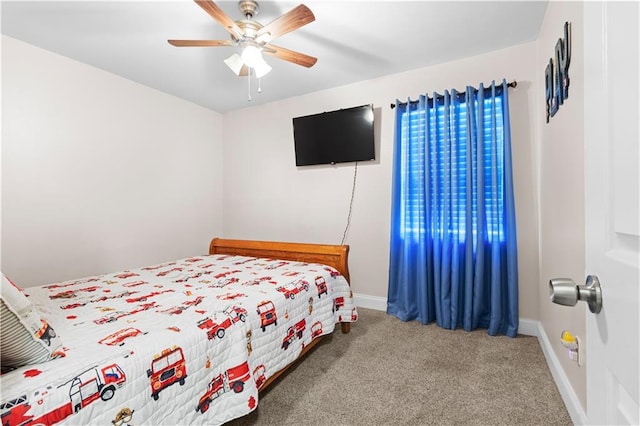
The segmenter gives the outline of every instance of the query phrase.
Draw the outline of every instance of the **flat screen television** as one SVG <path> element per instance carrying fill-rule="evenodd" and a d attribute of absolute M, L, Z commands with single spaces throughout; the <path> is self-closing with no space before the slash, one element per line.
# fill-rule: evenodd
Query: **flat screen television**
<path fill-rule="evenodd" d="M 365 105 L 305 116 L 293 118 L 293 124 L 296 166 L 301 166 L 374 160 L 375 156 L 373 104 Z"/>

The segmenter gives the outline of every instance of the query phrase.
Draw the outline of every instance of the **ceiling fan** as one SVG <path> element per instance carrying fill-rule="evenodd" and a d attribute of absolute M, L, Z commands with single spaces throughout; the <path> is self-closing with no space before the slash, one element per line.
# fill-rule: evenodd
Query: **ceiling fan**
<path fill-rule="evenodd" d="M 259 7 L 257 1 L 251 0 L 242 0 L 238 2 L 239 8 L 245 18 L 234 21 L 211 0 L 194 0 L 197 4 L 230 33 L 231 40 L 167 40 L 172 45 L 178 47 L 208 47 L 231 46 L 240 47 L 241 55 L 235 53 L 224 61 L 227 65 L 236 75 L 245 76 L 250 75 L 250 69 L 253 69 L 256 77 L 260 78 L 268 73 L 271 69 L 262 56 L 262 53 L 309 68 L 317 62 L 317 58 L 298 52 L 274 45 L 270 43 L 274 39 L 293 31 L 315 20 L 315 16 L 307 6 L 301 4 L 264 26 L 253 19 L 259 13 Z"/>

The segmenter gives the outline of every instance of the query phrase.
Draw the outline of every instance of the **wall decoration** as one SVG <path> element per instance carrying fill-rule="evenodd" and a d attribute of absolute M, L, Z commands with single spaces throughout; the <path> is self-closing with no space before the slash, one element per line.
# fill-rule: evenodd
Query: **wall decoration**
<path fill-rule="evenodd" d="M 569 22 L 565 22 L 564 27 L 564 38 L 559 38 L 555 46 L 555 56 L 550 58 L 545 70 L 545 85 L 546 107 L 546 121 L 548 124 L 550 117 L 554 116 L 560 107 L 568 97 L 569 91 L 569 83 L 570 81 L 568 72 L 569 68 L 571 53 L 571 26 Z"/>

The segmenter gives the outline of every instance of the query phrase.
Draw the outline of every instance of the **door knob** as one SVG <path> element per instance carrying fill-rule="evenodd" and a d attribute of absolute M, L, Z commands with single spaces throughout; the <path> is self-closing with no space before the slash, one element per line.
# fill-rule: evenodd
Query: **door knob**
<path fill-rule="evenodd" d="M 554 278 L 549 281 L 550 294 L 550 298 L 553 303 L 568 306 L 574 306 L 581 300 L 587 303 L 591 312 L 596 314 L 600 312 L 602 307 L 602 293 L 600 284 L 597 276 L 593 275 L 588 275 L 585 285 L 577 285 L 571 278 Z"/>

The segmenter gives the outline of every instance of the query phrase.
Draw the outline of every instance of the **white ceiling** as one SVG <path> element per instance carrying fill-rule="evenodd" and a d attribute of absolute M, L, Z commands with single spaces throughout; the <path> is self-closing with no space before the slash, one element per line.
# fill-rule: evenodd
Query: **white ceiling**
<path fill-rule="evenodd" d="M 236 77 L 222 61 L 236 51 L 233 47 L 207 47 L 177 48 L 167 44 L 167 39 L 229 39 L 228 33 L 193 1 L 9 1 L 1 0 L 1 32 L 6 35 L 94 66 L 222 113 L 251 106 L 483 53 L 536 40 L 546 8 L 546 1 L 346 1 L 304 0 L 316 17 L 315 21 L 274 41 L 279 46 L 317 57 L 319 61 L 310 69 L 265 55 L 273 71 L 262 79 L 262 93 L 256 92 L 256 80 L 252 78 L 252 101 L 248 102 L 247 77 Z M 264 25 L 298 5 L 298 1 L 262 1 L 256 20 Z M 242 18 L 237 1 L 215 1 L 234 20 Z"/>

